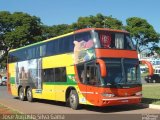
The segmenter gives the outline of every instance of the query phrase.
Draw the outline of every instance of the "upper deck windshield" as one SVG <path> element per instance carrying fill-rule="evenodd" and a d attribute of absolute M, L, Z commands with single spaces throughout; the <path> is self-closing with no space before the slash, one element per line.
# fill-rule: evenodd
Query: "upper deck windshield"
<path fill-rule="evenodd" d="M 107 75 L 104 79 L 103 77 L 104 83 L 106 85 L 125 85 L 134 84 L 138 84 L 142 83 L 140 81 L 140 70 L 138 60 L 134 59 L 106 59 L 105 61 L 106 63 Z"/>
<path fill-rule="evenodd" d="M 98 35 L 98 41 L 100 41 L 100 47 L 103 48 L 110 49 L 108 48 L 117 49 L 124 49 L 131 50 L 135 50 L 135 48 L 131 39 L 128 33 L 122 33 L 106 31 L 96 31 L 96 32 Z"/>

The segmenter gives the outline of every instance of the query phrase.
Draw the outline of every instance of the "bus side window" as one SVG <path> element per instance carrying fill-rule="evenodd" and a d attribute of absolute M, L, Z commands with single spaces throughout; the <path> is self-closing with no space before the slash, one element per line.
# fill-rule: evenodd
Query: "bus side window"
<path fill-rule="evenodd" d="M 67 82 L 66 71 L 66 67 L 61 67 L 59 68 L 55 68 L 55 82 Z"/>
<path fill-rule="evenodd" d="M 46 54 L 47 56 L 54 55 L 53 50 L 54 46 L 53 48 L 53 41 L 47 43 L 47 47 Z"/>
<path fill-rule="evenodd" d="M 86 75 L 85 77 L 86 73 L 85 75 L 84 63 L 80 64 L 78 64 L 77 67 L 78 76 L 81 83 L 85 83 Z"/>
<path fill-rule="evenodd" d="M 32 48 L 28 48 L 27 51 L 27 53 L 28 51 L 27 56 L 28 54 L 27 59 L 34 59 L 36 57 L 35 54 L 35 48 L 31 47 Z"/>
<path fill-rule="evenodd" d="M 74 43 L 73 40 L 74 42 L 73 34 L 72 36 L 68 36 L 60 39 L 59 42 L 60 42 L 59 47 L 59 52 L 61 53 L 65 53 L 73 51 L 74 47 Z"/>
<path fill-rule="evenodd" d="M 17 52 L 17 56 L 19 60 L 19 61 L 23 61 L 27 59 L 28 55 L 27 50 L 25 49 L 23 49 Z"/>
<path fill-rule="evenodd" d="M 46 48 L 46 52 L 45 56 L 49 56 L 58 54 L 59 52 L 59 39 L 57 40 L 55 40 L 48 42 L 46 46 L 48 46 Z"/>
<path fill-rule="evenodd" d="M 54 82 L 54 75 L 55 77 L 54 73 L 54 69 L 52 68 L 48 68 L 50 69 L 44 69 L 43 72 L 43 76 L 42 74 L 43 78 L 43 81 L 46 82 Z"/>
<path fill-rule="evenodd" d="M 53 51 L 54 55 L 58 54 L 59 52 L 59 48 L 60 50 L 59 45 L 59 40 L 54 40 L 52 44 L 53 44 L 52 53 Z"/>
<path fill-rule="evenodd" d="M 79 42 L 82 41 L 83 41 L 87 42 L 92 39 L 91 37 L 91 33 L 90 32 L 86 32 L 84 33 L 80 33 L 75 35 L 75 41 Z"/>
<path fill-rule="evenodd" d="M 40 57 L 46 56 L 46 44 L 44 44 L 40 46 Z"/>
<path fill-rule="evenodd" d="M 35 49 L 35 58 L 39 58 L 40 56 L 40 51 L 39 46 L 36 46 Z"/>
<path fill-rule="evenodd" d="M 19 59 L 16 53 L 17 52 L 11 52 L 9 55 L 9 60 L 10 64 L 12 62 L 17 62 Z"/>
<path fill-rule="evenodd" d="M 68 37 L 67 36 L 67 40 L 69 44 L 68 48 L 69 52 L 74 50 L 74 36 L 73 35 Z"/>

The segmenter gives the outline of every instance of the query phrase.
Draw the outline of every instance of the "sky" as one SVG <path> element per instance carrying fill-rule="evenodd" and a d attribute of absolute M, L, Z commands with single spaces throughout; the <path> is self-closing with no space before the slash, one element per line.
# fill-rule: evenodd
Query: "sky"
<path fill-rule="evenodd" d="M 123 22 L 124 26 L 126 24 L 125 22 L 127 18 L 132 17 L 138 17 L 146 19 L 153 26 L 156 31 L 156 32 L 160 33 L 160 0 L 0 0 L 0 11 L 8 11 L 12 13 L 15 12 L 23 12 L 36 16 L 40 18 L 42 23 L 49 26 L 53 25 L 62 24 L 72 24 L 72 23 L 77 21 L 78 18 L 82 16 L 83 17 L 91 15 L 95 15 L 99 13 L 100 13 L 106 16 L 112 15 L 113 18 L 116 18 Z"/>

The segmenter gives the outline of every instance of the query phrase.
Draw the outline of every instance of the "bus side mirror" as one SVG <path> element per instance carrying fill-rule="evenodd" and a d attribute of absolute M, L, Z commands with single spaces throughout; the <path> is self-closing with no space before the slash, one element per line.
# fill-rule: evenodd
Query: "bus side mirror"
<path fill-rule="evenodd" d="M 100 72 L 102 77 L 106 77 L 107 74 L 106 65 L 104 61 L 100 59 L 97 59 L 96 64 L 97 62 L 100 66 Z"/>
<path fill-rule="evenodd" d="M 151 63 L 150 62 L 145 60 L 141 60 L 140 63 L 141 64 L 146 64 L 148 67 L 149 71 L 149 75 L 152 76 L 154 72 L 154 70 Z"/>

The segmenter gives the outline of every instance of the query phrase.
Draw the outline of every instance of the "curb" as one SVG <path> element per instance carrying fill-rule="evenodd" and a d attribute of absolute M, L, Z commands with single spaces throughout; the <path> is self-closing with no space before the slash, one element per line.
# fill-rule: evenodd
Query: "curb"
<path fill-rule="evenodd" d="M 153 109 L 159 109 L 160 111 L 160 105 L 149 104 L 141 103 L 139 104 L 142 105 L 144 107 L 150 108 Z"/>

